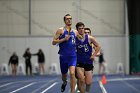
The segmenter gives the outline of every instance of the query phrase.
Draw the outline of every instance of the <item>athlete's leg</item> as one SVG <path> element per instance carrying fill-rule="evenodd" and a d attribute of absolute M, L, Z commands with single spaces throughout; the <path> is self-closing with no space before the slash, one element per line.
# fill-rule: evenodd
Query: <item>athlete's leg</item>
<path fill-rule="evenodd" d="M 77 90 L 75 90 L 79 93 L 80 91 L 79 85 L 80 86 L 78 77 L 77 72 L 77 68 L 76 66 L 75 72 L 75 76 L 77 80 L 76 84 L 77 82 Z"/>
<path fill-rule="evenodd" d="M 90 87 L 93 81 L 91 80 L 93 80 L 92 75 L 93 77 L 93 73 L 91 69 L 90 71 L 85 71 L 85 76 L 86 88 L 86 93 L 89 93 Z"/>
<path fill-rule="evenodd" d="M 75 93 L 75 87 L 76 83 L 75 72 L 75 66 L 71 66 L 69 67 L 70 75 L 70 81 L 71 93 Z"/>
<path fill-rule="evenodd" d="M 85 79 L 84 72 L 84 68 L 80 67 L 76 67 L 77 74 L 78 78 L 78 87 L 80 91 L 80 93 L 84 93 L 84 89 Z"/>
<path fill-rule="evenodd" d="M 67 72 L 66 74 L 62 74 L 62 80 L 63 82 L 61 88 L 61 92 L 64 92 L 65 90 L 65 88 L 67 84 Z"/>
<path fill-rule="evenodd" d="M 70 75 L 70 81 L 71 93 L 75 93 L 75 88 L 76 82 L 75 73 L 75 69 L 77 61 L 77 60 L 76 56 L 72 56 L 68 57 L 67 61 L 68 59 L 68 64 Z"/>
<path fill-rule="evenodd" d="M 99 69 L 98 73 L 100 76 L 101 73 L 102 63 L 99 62 Z"/>
<path fill-rule="evenodd" d="M 86 93 L 89 93 L 91 85 L 93 81 L 93 65 L 91 64 L 86 64 L 85 67 L 85 75 L 86 89 Z"/>
<path fill-rule="evenodd" d="M 68 64 L 69 63 L 65 62 L 65 57 L 64 56 L 60 56 L 60 67 L 62 76 L 62 80 L 63 82 L 61 86 L 61 92 L 64 92 L 65 90 L 65 88 L 67 84 L 67 76 L 68 68 Z"/>

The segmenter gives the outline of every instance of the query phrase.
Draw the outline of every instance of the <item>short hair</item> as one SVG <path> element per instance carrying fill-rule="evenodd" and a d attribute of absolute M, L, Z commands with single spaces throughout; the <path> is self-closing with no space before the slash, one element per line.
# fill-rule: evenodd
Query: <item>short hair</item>
<path fill-rule="evenodd" d="M 70 14 L 66 14 L 64 17 L 64 22 L 66 18 L 66 16 L 72 16 Z"/>
<path fill-rule="evenodd" d="M 84 28 L 84 30 L 89 30 L 91 34 L 91 29 L 89 28 Z"/>
<path fill-rule="evenodd" d="M 30 49 L 29 46 L 26 50 L 27 51 L 31 50 Z"/>
<path fill-rule="evenodd" d="M 81 26 L 85 26 L 83 22 L 79 22 L 76 24 L 76 28 L 78 31 L 78 27 Z"/>

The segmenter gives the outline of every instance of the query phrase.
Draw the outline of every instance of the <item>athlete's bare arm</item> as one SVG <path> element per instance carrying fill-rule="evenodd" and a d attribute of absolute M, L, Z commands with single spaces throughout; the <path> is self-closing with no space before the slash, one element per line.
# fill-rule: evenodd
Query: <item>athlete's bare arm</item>
<path fill-rule="evenodd" d="M 57 43 L 61 43 L 65 41 L 68 41 L 70 37 L 71 36 L 66 36 L 65 38 L 59 39 L 60 36 L 64 33 L 63 28 L 59 28 L 56 32 L 55 36 L 53 38 L 52 45 L 56 45 Z"/>
<path fill-rule="evenodd" d="M 79 34 L 77 30 L 74 30 L 76 36 L 79 40 L 83 38 L 82 35 Z"/>
<path fill-rule="evenodd" d="M 94 37 L 89 35 L 88 38 L 89 36 L 89 40 L 90 44 L 92 44 L 95 46 L 95 50 L 91 57 L 91 59 L 95 59 L 94 58 L 100 50 L 101 48 L 99 44 Z"/>

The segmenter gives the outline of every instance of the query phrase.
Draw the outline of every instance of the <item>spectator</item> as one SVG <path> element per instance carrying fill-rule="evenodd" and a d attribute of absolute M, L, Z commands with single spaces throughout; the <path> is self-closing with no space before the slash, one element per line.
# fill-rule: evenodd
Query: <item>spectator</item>
<path fill-rule="evenodd" d="M 30 48 L 27 48 L 23 56 L 25 59 L 26 72 L 26 75 L 29 75 L 28 71 L 28 67 L 30 71 L 30 75 L 32 75 L 32 70 L 31 57 Z"/>
<path fill-rule="evenodd" d="M 35 54 L 31 54 L 34 55 L 38 56 L 38 60 L 39 68 L 39 73 L 41 74 L 45 74 L 44 63 L 45 65 L 45 57 L 43 52 L 42 49 L 39 49 L 37 53 Z"/>
<path fill-rule="evenodd" d="M 9 61 L 8 65 L 12 64 L 11 65 L 12 71 L 12 75 L 15 76 L 16 76 L 18 63 L 19 59 L 18 61 L 18 57 L 15 51 L 10 58 Z"/>
<path fill-rule="evenodd" d="M 98 73 L 101 74 L 101 69 L 102 71 L 102 73 L 105 74 L 105 62 L 103 50 L 101 49 L 99 57 L 99 69 Z"/>

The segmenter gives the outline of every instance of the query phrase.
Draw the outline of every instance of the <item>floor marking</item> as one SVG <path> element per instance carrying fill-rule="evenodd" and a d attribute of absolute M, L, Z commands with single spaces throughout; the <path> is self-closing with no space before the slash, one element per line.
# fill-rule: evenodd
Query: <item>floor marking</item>
<path fill-rule="evenodd" d="M 123 81 L 126 85 L 139 93 L 140 93 L 140 90 L 136 88 L 127 82 L 125 81 Z"/>
<path fill-rule="evenodd" d="M 9 83 L 8 83 L 0 86 L 0 88 L 7 86 L 13 83 L 13 82 Z"/>
<path fill-rule="evenodd" d="M 7 93 L 5 91 L 12 89 L 14 89 L 20 85 L 10 85 L 12 86 L 0 89 L 0 93 Z"/>
<path fill-rule="evenodd" d="M 31 83 L 23 87 L 17 89 L 9 93 L 14 93 L 25 88 L 30 86 L 36 83 L 34 82 L 32 83 Z"/>
<path fill-rule="evenodd" d="M 122 78 L 110 79 L 106 81 L 115 81 L 128 80 L 140 80 L 140 78 L 136 77 L 138 78 Z"/>
<path fill-rule="evenodd" d="M 102 93 L 107 93 L 107 92 L 103 85 L 101 81 L 99 81 L 99 84 L 102 91 Z"/>
<path fill-rule="evenodd" d="M 50 87 L 47 88 L 43 91 L 40 93 L 44 93 L 50 89 L 58 83 L 59 82 L 57 82 L 53 83 Z"/>
<path fill-rule="evenodd" d="M 15 83 L 26 82 L 30 82 L 34 80 L 28 80 L 26 81 L 21 81 L 11 82 L 0 86 L 0 88 L 10 85 Z"/>
<path fill-rule="evenodd" d="M 55 79 L 51 80 L 41 86 L 30 93 L 34 93 L 38 91 L 44 87 L 45 87 L 51 82 L 53 82 L 57 80 L 58 79 Z M 40 80 L 39 82 L 41 82 Z M 44 80 L 43 82 L 45 82 Z"/>

